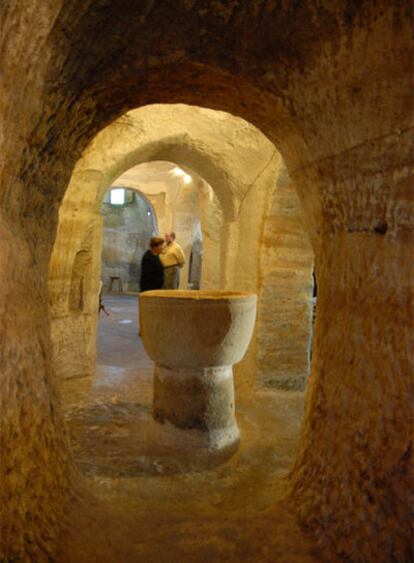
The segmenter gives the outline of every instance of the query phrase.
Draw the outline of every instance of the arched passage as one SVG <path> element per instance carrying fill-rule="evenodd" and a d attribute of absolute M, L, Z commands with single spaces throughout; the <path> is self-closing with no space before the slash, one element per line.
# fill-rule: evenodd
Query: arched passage
<path fill-rule="evenodd" d="M 155 102 L 186 102 L 231 111 L 260 126 L 282 153 L 302 199 L 316 254 L 319 296 L 312 378 L 304 431 L 294 476 L 296 512 L 309 531 L 343 557 L 374 561 L 410 558 L 409 501 L 410 421 L 412 389 L 409 374 L 412 364 L 410 296 L 412 280 L 410 194 L 412 171 L 412 55 L 411 6 L 397 1 L 373 0 L 357 3 L 308 2 L 230 3 L 226 10 L 218 2 L 207 2 L 204 10 L 196 3 L 130 3 L 76 2 L 66 3 L 7 3 L 2 13 L 3 91 L 1 113 L 1 194 L 2 212 L 13 226 L 13 240 L 24 239 L 30 260 L 6 271 L 1 294 L 5 307 L 10 286 L 26 287 L 27 308 L 17 309 L 14 323 L 33 327 L 32 337 L 49 345 L 47 325 L 35 319 L 47 317 L 47 266 L 57 221 L 57 207 L 79 154 L 96 132 L 129 108 Z M 12 451 L 21 452 L 23 461 L 38 450 L 49 462 L 35 464 L 37 480 L 31 496 L 28 488 L 29 465 L 23 462 L 8 484 L 6 501 L 1 508 L 6 526 L 1 549 L 11 558 L 24 552 L 33 558 L 50 549 L 61 511 L 59 502 L 69 489 L 66 449 L 60 440 L 43 443 L 43 432 L 21 434 L 23 399 L 11 407 L 17 386 L 15 374 L 20 373 L 34 384 L 25 387 L 24 403 L 31 404 L 23 423 L 33 429 L 42 416 L 60 437 L 65 432 L 54 416 L 58 407 L 46 365 L 34 364 L 32 356 L 13 331 L 6 330 L 2 341 L 7 348 L 6 405 L 2 431 Z M 8 461 L 2 470 L 12 474 Z M 174 22 L 185 22 L 180 32 Z M 31 512 L 22 510 L 30 502 Z"/>
<path fill-rule="evenodd" d="M 187 262 L 181 272 L 181 287 L 185 288 L 188 275 L 188 264 L 195 225 L 200 222 L 200 213 L 203 217 L 203 224 L 209 222 L 203 206 L 204 193 L 212 193 L 214 198 L 217 199 L 209 185 L 194 172 L 190 170 L 186 173 L 174 163 L 162 161 L 152 161 L 135 166 L 116 179 L 116 183 L 123 183 L 141 191 L 151 203 L 158 218 L 157 233 L 161 236 L 171 230 L 175 231 L 185 254 Z M 222 217 L 221 207 L 219 202 L 215 210 Z M 205 282 L 209 288 L 210 279 L 208 274 L 205 278 Z M 145 241 L 145 249 L 149 241 Z"/>
<path fill-rule="evenodd" d="M 49 282 L 53 338 L 56 351 L 56 368 L 67 376 L 70 363 L 62 348 L 70 349 L 65 335 L 64 345 L 59 344 L 63 333 L 60 314 L 56 325 L 54 308 L 55 294 L 61 300 L 67 289 L 66 272 L 71 269 L 71 261 L 77 245 L 72 237 L 69 249 L 66 232 L 75 233 L 80 241 L 87 225 L 93 224 L 99 229 L 99 202 L 108 185 L 129 168 L 149 159 L 174 161 L 195 171 L 208 181 L 211 188 L 201 181 L 197 183 L 200 195 L 200 217 L 205 240 L 204 257 L 204 287 L 253 291 L 257 292 L 263 276 L 262 268 L 269 263 L 269 257 L 260 258 L 266 208 L 277 190 L 276 181 L 281 173 L 286 175 L 281 160 L 274 147 L 258 130 L 244 121 L 224 113 L 193 107 L 156 105 L 138 109 L 124 116 L 102 131 L 90 145 L 77 165 L 61 208 L 58 234 L 50 266 Z M 260 356 L 254 341 L 245 359 L 237 368 L 236 384 L 239 396 L 250 396 L 255 387 L 257 363 L 265 364 L 268 351 L 281 346 L 273 337 L 268 325 L 259 323 L 256 331 L 261 343 Z M 300 284 L 295 287 L 288 285 L 274 297 L 276 304 L 291 300 L 296 293 L 304 311 L 302 317 L 294 322 L 303 327 L 301 335 L 304 341 L 298 345 L 298 356 L 303 356 L 299 375 L 302 387 L 307 375 L 310 328 L 307 316 L 311 314 L 306 308 L 310 298 L 310 289 L 300 292 Z M 94 340 L 96 308 L 91 308 L 89 316 L 70 320 L 68 327 L 75 322 L 83 327 L 86 318 L 88 329 L 70 329 L 75 339 L 72 346 L 83 347 L 78 335 Z M 284 205 L 283 199 L 276 205 L 283 220 L 273 219 L 273 229 L 284 229 L 282 209 Z M 94 361 L 93 345 L 89 345 L 85 373 L 89 373 Z M 291 207 L 290 213 L 301 225 L 299 204 L 296 199 L 296 208 Z M 304 268 L 311 269 L 312 252 L 308 244 L 303 251 L 310 258 Z M 283 252 L 284 241 L 275 242 L 276 253 Z M 285 322 L 290 322 L 291 312 L 285 307 Z M 62 358 L 66 358 L 63 370 L 58 366 Z M 285 379 L 293 377 L 285 366 Z M 307 288 L 306 274 L 301 284 Z M 93 238 L 98 241 L 99 235 L 93 234 Z M 289 333 L 281 337 L 289 340 Z M 95 274 L 95 287 L 99 283 Z"/>

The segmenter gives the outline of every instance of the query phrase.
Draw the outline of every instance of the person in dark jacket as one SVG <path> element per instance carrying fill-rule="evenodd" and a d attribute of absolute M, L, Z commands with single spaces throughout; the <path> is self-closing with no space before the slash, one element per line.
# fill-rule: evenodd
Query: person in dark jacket
<path fill-rule="evenodd" d="M 164 269 L 159 256 L 163 249 L 164 239 L 157 237 L 151 237 L 149 244 L 150 248 L 143 256 L 141 264 L 140 292 L 157 289 L 162 289 L 164 282 Z"/>

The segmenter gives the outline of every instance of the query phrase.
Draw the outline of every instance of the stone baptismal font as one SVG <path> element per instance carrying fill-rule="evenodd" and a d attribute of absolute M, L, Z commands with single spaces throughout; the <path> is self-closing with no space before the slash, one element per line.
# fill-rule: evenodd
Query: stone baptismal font
<path fill-rule="evenodd" d="M 167 440 L 172 440 L 174 444 L 217 451 L 237 447 L 239 440 L 239 431 L 235 415 L 235 403 L 232 366 L 243 358 L 251 339 L 255 323 L 257 299 L 255 294 L 226 291 L 206 291 L 154 290 L 139 295 L 141 334 L 145 349 L 155 363 L 153 413 L 156 431 Z"/>

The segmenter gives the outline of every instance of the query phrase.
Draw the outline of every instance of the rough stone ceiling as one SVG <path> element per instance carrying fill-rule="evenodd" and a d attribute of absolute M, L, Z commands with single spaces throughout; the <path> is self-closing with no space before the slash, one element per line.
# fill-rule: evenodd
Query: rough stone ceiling
<path fill-rule="evenodd" d="M 42 111 L 44 122 L 37 122 L 24 99 L 13 98 L 5 127 L 9 134 L 14 130 L 13 117 L 19 111 L 27 138 L 31 138 L 19 175 L 25 181 L 40 185 L 46 193 L 52 189 L 41 178 L 45 168 L 58 165 L 66 171 L 96 133 L 125 111 L 151 103 L 184 103 L 223 110 L 244 118 L 261 129 L 281 152 L 291 172 L 314 159 L 322 160 L 332 151 L 337 153 L 363 142 L 365 133 L 360 116 L 362 110 L 376 117 L 375 104 L 378 98 L 389 100 L 376 129 L 377 138 L 387 133 L 393 115 L 399 129 L 404 130 L 409 102 L 400 77 L 412 72 L 412 61 L 408 50 L 398 47 L 407 39 L 410 7 L 397 2 L 389 8 L 389 0 L 366 0 L 359 2 L 320 0 L 301 2 L 285 0 L 222 3 L 214 1 L 144 2 L 75 0 L 45 7 L 47 26 L 34 30 L 30 22 L 42 2 L 34 2 L 21 23 L 18 4 L 10 1 L 1 15 L 11 29 L 17 22 L 29 28 L 31 40 L 26 52 L 19 52 L 18 61 L 29 61 L 19 66 L 20 78 L 15 75 L 13 33 L 2 53 L 7 65 L 4 84 L 17 84 L 31 72 L 31 92 L 41 90 L 48 102 Z M 361 107 L 344 105 L 343 115 L 328 115 L 327 103 L 335 99 L 335 109 L 350 91 L 357 92 Z M 368 43 L 363 31 L 366 21 L 372 22 L 368 52 L 364 46 Z M 36 51 L 42 51 L 46 67 L 31 62 Z M 394 58 L 393 75 L 385 80 L 384 66 Z M 379 64 L 367 65 L 367 58 L 373 51 Z M 395 94 L 389 98 L 385 95 L 390 83 Z M 394 41 L 393 29 L 398 30 L 399 42 Z M 21 91 L 20 97 L 32 98 L 28 92 Z M 26 207 L 33 209 L 36 202 L 29 200 Z M 338 118 L 337 127 L 331 127 L 334 117 Z M 334 71 L 330 60 L 338 58 Z M 53 191 L 57 193 L 57 183 L 52 181 Z M 316 134 L 324 126 L 323 136 Z M 322 113 L 325 121 L 316 116 Z"/>
<path fill-rule="evenodd" d="M 175 183 L 174 169 L 178 166 L 173 163 L 165 161 L 151 161 L 153 162 L 143 163 L 131 168 L 125 172 L 118 178 L 115 180 L 114 185 L 119 185 L 121 184 L 127 186 L 130 181 L 134 185 L 138 183 L 159 182 L 170 183 L 173 179 Z"/>

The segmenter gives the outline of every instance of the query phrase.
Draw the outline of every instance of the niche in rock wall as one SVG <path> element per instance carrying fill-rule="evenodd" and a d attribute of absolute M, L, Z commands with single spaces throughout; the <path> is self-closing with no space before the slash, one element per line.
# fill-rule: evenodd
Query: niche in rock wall
<path fill-rule="evenodd" d="M 73 267 L 69 300 L 69 309 L 72 311 L 77 311 L 81 312 L 84 310 L 85 298 L 85 288 L 86 282 L 91 266 L 92 261 L 91 258 L 91 252 L 88 250 L 81 250 L 76 254 Z"/>
<path fill-rule="evenodd" d="M 188 287 L 192 289 L 200 289 L 201 285 L 202 265 L 203 246 L 201 229 L 200 222 L 197 226 L 191 251 L 189 263 L 188 283 Z"/>

